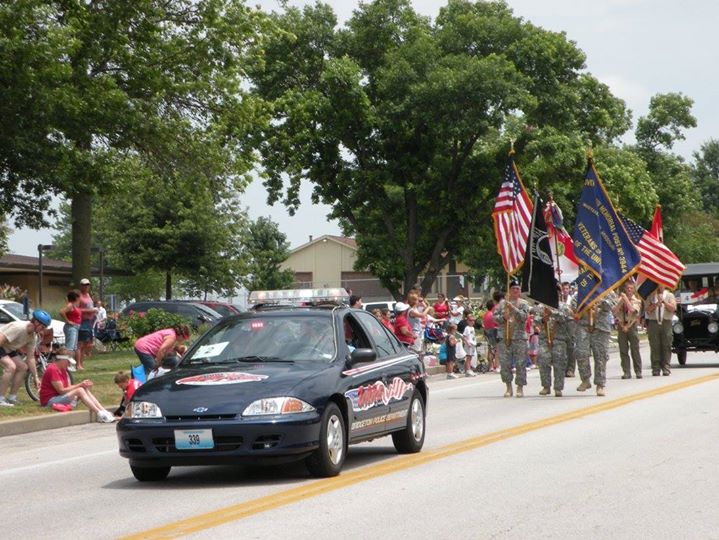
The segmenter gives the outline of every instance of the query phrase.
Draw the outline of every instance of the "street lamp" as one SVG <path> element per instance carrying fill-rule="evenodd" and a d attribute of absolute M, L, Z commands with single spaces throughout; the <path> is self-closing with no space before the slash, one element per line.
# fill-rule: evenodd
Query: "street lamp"
<path fill-rule="evenodd" d="M 104 247 L 91 247 L 91 252 L 100 254 L 100 277 L 99 296 L 101 301 L 104 301 Z"/>
<path fill-rule="evenodd" d="M 41 308 L 43 301 L 43 295 L 42 297 L 43 289 L 43 252 L 48 251 L 54 248 L 54 245 L 50 245 L 38 244 L 39 264 L 39 276 L 38 299 L 38 304 Z"/>

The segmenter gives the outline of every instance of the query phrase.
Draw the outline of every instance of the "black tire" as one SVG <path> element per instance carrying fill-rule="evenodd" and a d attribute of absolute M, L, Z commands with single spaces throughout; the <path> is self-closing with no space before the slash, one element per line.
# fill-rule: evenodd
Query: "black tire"
<path fill-rule="evenodd" d="M 329 402 L 322 415 L 320 429 L 319 448 L 306 458 L 305 463 L 310 474 L 316 477 L 330 477 L 337 476 L 340 472 L 346 457 L 347 449 L 347 432 L 344 419 L 338 406 L 334 402 Z"/>
<path fill-rule="evenodd" d="M 392 439 L 397 452 L 401 454 L 416 453 L 422 449 L 425 437 L 426 428 L 425 421 L 425 407 L 423 398 L 419 391 L 415 390 L 411 399 L 407 416 L 407 424 L 404 430 L 392 433 Z"/>
<path fill-rule="evenodd" d="M 676 351 L 677 358 L 679 365 L 683 366 L 686 364 L 687 352 L 686 350 Z"/>
<path fill-rule="evenodd" d="M 35 401 L 39 401 L 39 391 L 35 384 L 35 378 L 29 370 L 25 378 L 25 387 L 27 392 L 31 399 Z M 37 370 L 38 382 L 41 381 L 45 370 L 41 365 L 37 365 Z"/>
<path fill-rule="evenodd" d="M 134 476 L 138 481 L 145 482 L 152 482 L 161 481 L 167 478 L 171 469 L 171 466 L 161 467 L 140 467 L 129 465 Z"/>

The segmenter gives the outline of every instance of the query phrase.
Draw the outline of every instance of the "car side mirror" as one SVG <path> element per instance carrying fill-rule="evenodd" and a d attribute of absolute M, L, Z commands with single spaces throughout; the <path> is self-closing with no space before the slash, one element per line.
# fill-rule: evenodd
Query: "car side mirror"
<path fill-rule="evenodd" d="M 350 355 L 350 364 L 353 365 L 360 363 L 372 362 L 376 360 L 376 353 L 373 349 L 369 348 L 356 348 Z"/>

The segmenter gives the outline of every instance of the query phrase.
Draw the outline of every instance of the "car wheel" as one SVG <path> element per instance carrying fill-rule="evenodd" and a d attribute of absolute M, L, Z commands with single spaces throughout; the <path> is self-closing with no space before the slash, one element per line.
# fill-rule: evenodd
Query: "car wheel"
<path fill-rule="evenodd" d="M 392 433 L 393 443 L 397 451 L 401 454 L 419 452 L 423 446 L 425 435 L 425 412 L 424 401 L 419 391 L 415 390 L 411 399 L 407 417 L 407 424 L 404 430 Z"/>
<path fill-rule="evenodd" d="M 681 350 L 683 351 L 678 351 L 676 352 L 678 363 L 683 366 L 686 364 L 687 351 L 685 350 Z"/>
<path fill-rule="evenodd" d="M 166 479 L 172 467 L 139 467 L 131 465 L 130 467 L 133 474 L 136 479 L 143 482 L 148 481 L 160 481 Z"/>
<path fill-rule="evenodd" d="M 347 445 L 346 429 L 344 419 L 338 406 L 334 403 L 330 402 L 325 409 L 321 419 L 319 446 L 306 460 L 306 467 L 313 476 L 320 477 L 328 477 L 337 476 L 340 472 L 346 457 Z"/>

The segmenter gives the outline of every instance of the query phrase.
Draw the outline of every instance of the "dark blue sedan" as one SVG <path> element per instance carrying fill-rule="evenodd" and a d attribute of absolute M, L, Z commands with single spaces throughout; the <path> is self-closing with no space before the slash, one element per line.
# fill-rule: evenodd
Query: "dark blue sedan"
<path fill-rule="evenodd" d="M 187 353 L 178 368 L 165 375 L 150 381 L 138 389 L 117 428 L 120 455 L 129 459 L 133 475 L 140 481 L 164 480 L 173 466 L 187 466 L 304 460 L 311 475 L 325 477 L 340 474 L 349 445 L 391 434 L 398 453 L 419 452 L 423 446 L 428 392 L 424 367 L 417 355 L 407 349 L 368 312 L 341 306 L 264 308 L 224 319 L 205 334 Z"/>

